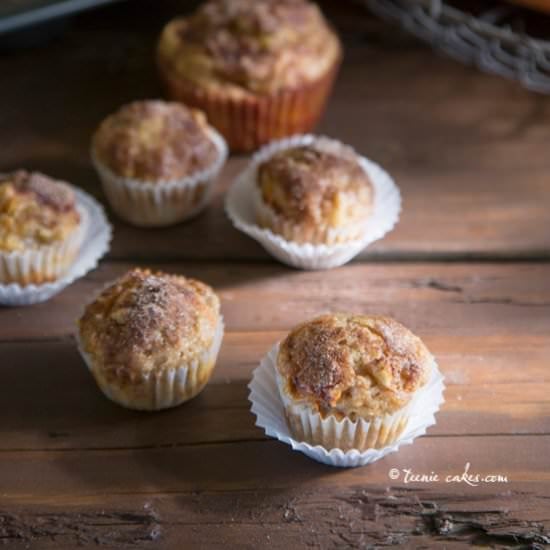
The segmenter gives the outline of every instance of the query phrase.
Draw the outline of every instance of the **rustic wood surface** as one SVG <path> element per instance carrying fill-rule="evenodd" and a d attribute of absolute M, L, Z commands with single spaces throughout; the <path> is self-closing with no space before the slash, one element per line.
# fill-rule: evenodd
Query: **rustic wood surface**
<path fill-rule="evenodd" d="M 233 229 L 223 213 L 223 194 L 247 158 L 231 158 L 221 178 L 211 207 L 193 222 L 165 230 L 137 230 L 111 217 L 116 232 L 111 251 L 100 267 L 45 304 L 19 309 L 0 308 L 0 542 L 11 548 L 218 548 L 329 548 L 406 546 L 412 548 L 485 546 L 539 549 L 550 542 L 550 160 L 550 100 L 439 56 L 394 28 L 372 19 L 361 7 L 332 0 L 323 4 L 346 43 L 346 60 L 320 131 L 348 142 L 393 173 L 403 193 L 404 209 L 398 228 L 349 265 L 329 272 L 298 272 L 276 263 L 253 241 Z M 373 465 L 342 471 L 321 465 L 265 436 L 249 411 L 247 384 L 260 357 L 298 321 L 333 309 L 393 315 L 421 336 L 436 356 L 447 381 L 446 402 L 427 435 Z M 0 128 L 0 170 L 31 167 L 69 180 L 104 200 L 88 159 L 89 136 L 100 119 L 126 100 L 160 95 L 151 52 L 162 23 L 182 9 L 179 2 L 137 0 L 78 16 L 64 33 L 40 48 L 0 52 Z M 214 286 L 221 297 L 227 332 L 214 378 L 201 395 L 182 407 L 156 414 L 129 412 L 102 397 L 79 357 L 74 341 L 74 322 L 85 303 L 107 282 L 136 263 L 197 277 Z M 462 474 L 468 462 L 472 473 L 506 475 L 508 483 L 448 483 L 444 477 Z M 441 478 L 429 483 L 403 481 L 404 469 Z M 393 467 L 401 479 L 388 478 Z"/>

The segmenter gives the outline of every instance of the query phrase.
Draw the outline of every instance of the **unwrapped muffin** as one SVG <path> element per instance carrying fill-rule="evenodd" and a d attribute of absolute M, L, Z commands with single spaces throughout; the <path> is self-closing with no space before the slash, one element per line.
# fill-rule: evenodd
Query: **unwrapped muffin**
<path fill-rule="evenodd" d="M 170 97 L 198 107 L 206 112 L 209 120 L 224 135 L 233 151 L 249 151 L 274 139 L 310 130 L 320 117 L 332 86 L 342 54 L 340 42 L 315 4 L 306 0 L 211 0 L 206 2 L 191 16 L 174 19 L 163 29 L 158 48 L 158 63 L 161 76 Z"/>
<path fill-rule="evenodd" d="M 280 345 L 277 361 L 277 381 L 290 431 L 295 439 L 322 446 L 326 449 L 338 448 L 344 451 L 355 449 L 362 451 L 371 448 L 382 448 L 396 441 L 405 428 L 409 419 L 408 408 L 417 393 L 429 380 L 434 362 L 433 358 L 421 340 L 398 322 L 389 318 L 347 314 L 329 314 L 304 323 L 293 329 Z"/>
<path fill-rule="evenodd" d="M 106 289 L 86 308 L 78 323 L 79 327 L 78 339 L 81 353 L 104 394 L 115 402 L 132 409 L 156 410 L 175 406 L 194 397 L 203 389 L 212 374 L 223 335 L 223 325 L 218 297 L 210 287 L 199 281 L 176 275 L 157 273 L 136 268 L 127 273 Z"/>
<path fill-rule="evenodd" d="M 92 140 L 92 158 L 101 178 L 105 192 L 111 205 L 120 217 L 138 226 L 163 226 L 180 222 L 199 212 L 205 206 L 216 177 L 225 161 L 227 150 L 224 140 L 214 129 L 209 126 L 203 113 L 180 104 L 153 100 L 143 100 L 125 105 L 104 120 L 95 133 Z"/>
<path fill-rule="evenodd" d="M 0 284 L 17 283 L 22 286 L 33 284 L 37 285 L 57 280 L 69 269 L 79 252 L 85 229 L 85 212 L 78 209 L 74 193 L 68 184 L 58 181 L 40 173 L 21 170 L 10 174 L 0 176 Z"/>
<path fill-rule="evenodd" d="M 352 150 L 342 147 L 338 153 L 329 151 L 318 145 L 323 143 L 322 139 L 311 144 L 287 148 L 279 151 L 258 166 L 256 185 L 256 211 L 259 225 L 266 228 L 292 242 L 330 245 L 360 238 L 364 232 L 365 222 L 373 207 L 373 188 L 368 175 L 360 165 L 357 157 Z"/>

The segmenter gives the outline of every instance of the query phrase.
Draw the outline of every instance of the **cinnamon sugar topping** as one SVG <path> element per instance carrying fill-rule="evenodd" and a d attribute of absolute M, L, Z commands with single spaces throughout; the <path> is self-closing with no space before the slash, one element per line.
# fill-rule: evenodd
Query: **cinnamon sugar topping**
<path fill-rule="evenodd" d="M 81 336 L 86 345 L 86 351 L 99 357 L 106 368 L 119 377 L 126 376 L 131 379 L 157 368 L 169 368 L 171 364 L 179 364 L 184 359 L 190 360 L 206 349 L 212 341 L 219 318 L 219 302 L 211 288 L 198 281 L 179 276 L 152 272 L 148 270 L 133 269 L 108 288 L 88 307 L 80 321 Z"/>
<path fill-rule="evenodd" d="M 189 176 L 198 171 L 205 169 L 215 161 L 218 153 L 216 147 L 208 135 L 208 125 L 202 112 L 188 108 L 181 104 L 154 100 L 132 102 L 122 107 L 103 121 L 93 137 L 93 149 L 96 157 L 117 175 L 155 183 L 160 181 L 173 180 Z"/>
<path fill-rule="evenodd" d="M 9 251 L 22 251 L 28 249 L 32 249 L 62 241 L 79 228 L 81 220 L 76 205 L 75 195 L 71 188 L 66 184 L 39 173 L 22 170 L 0 177 L 0 250 Z"/>
<path fill-rule="evenodd" d="M 303 0 L 210 0 L 201 5 L 194 14 L 189 17 L 175 19 L 166 26 L 161 37 L 159 51 L 163 61 L 169 63 L 175 71 L 190 80 L 207 86 L 228 85 L 235 91 L 244 91 L 262 94 L 299 86 L 318 78 L 327 72 L 340 56 L 341 48 L 338 39 L 323 17 L 315 3 Z"/>
<path fill-rule="evenodd" d="M 323 150 L 312 145 L 307 145 L 285 149 L 275 154 L 258 167 L 258 184 L 264 202 L 278 215 L 297 224 L 326 224 L 337 226 L 352 220 L 355 210 L 364 217 L 364 211 L 369 208 L 372 200 L 372 188 L 369 178 L 358 162 L 356 157 L 351 151 L 341 155 L 337 155 Z M 349 208 L 345 207 L 349 201 Z"/>
<path fill-rule="evenodd" d="M 16 191 L 22 193 L 31 193 L 43 204 L 59 212 L 66 212 L 74 208 L 75 204 L 75 197 L 73 192 L 67 185 L 62 182 L 56 181 L 38 172 L 28 172 L 23 170 L 19 170 L 8 176 L 4 181 L 8 181 L 12 183 Z"/>
<path fill-rule="evenodd" d="M 323 414 L 369 417 L 395 412 L 409 401 L 413 393 L 427 382 L 431 363 L 431 356 L 422 342 L 407 329 L 390 318 L 340 314 L 323 316 L 301 325 L 294 329 L 281 344 L 278 361 L 278 370 L 287 382 L 288 393 L 293 399 L 306 400 Z"/>

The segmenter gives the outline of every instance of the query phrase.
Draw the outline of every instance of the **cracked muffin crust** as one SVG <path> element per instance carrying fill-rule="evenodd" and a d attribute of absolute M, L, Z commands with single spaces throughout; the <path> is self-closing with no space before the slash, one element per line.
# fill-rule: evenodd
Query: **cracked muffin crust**
<path fill-rule="evenodd" d="M 39 285 L 56 281 L 63 277 L 71 267 L 77 257 L 83 240 L 88 218 L 86 210 L 78 205 L 74 191 L 69 185 L 39 173 L 20 170 L 13 173 L 0 175 L 0 284 L 16 284 L 20 286 Z"/>
<path fill-rule="evenodd" d="M 327 151 L 315 143 L 288 148 L 277 152 L 258 167 L 257 188 L 259 193 L 258 220 L 261 226 L 266 227 L 288 240 L 301 243 L 308 242 L 316 244 L 347 241 L 361 235 L 361 228 L 372 209 L 373 197 L 373 188 L 369 178 L 353 151 L 345 149 L 339 154 Z"/>
<path fill-rule="evenodd" d="M 194 279 L 136 268 L 127 273 L 106 289 L 86 308 L 78 323 L 80 346 L 95 377 L 103 391 L 112 399 L 130 408 L 157 409 L 178 404 L 195 395 L 204 387 L 213 369 L 223 330 L 219 299 L 209 286 Z"/>
<path fill-rule="evenodd" d="M 154 100 L 135 101 L 122 107 L 103 121 L 93 136 L 92 147 L 96 159 L 118 176 L 154 183 L 180 179 L 207 168 L 216 160 L 218 152 L 208 133 L 208 126 L 205 115 L 198 110 L 188 108 L 181 104 Z"/>
<path fill-rule="evenodd" d="M 211 0 L 201 5 L 193 16 L 174 19 L 164 29 L 159 42 L 159 56 L 177 74 L 208 88 L 222 87 L 234 95 L 269 94 L 288 88 L 294 88 L 316 79 L 328 72 L 341 55 L 341 48 L 338 39 L 323 17 L 319 9 L 314 3 L 304 0 Z"/>
<path fill-rule="evenodd" d="M 41 247 L 64 241 L 71 233 L 78 229 L 81 220 L 76 206 L 75 195 L 71 188 L 66 184 L 39 173 L 20 170 L 11 174 L 0 176 L 0 250 L 7 252 L 22 251 Z"/>
<path fill-rule="evenodd" d="M 302 324 L 292 330 L 280 346 L 277 364 L 277 369 L 283 384 L 283 391 L 289 402 L 302 404 L 324 417 L 331 415 L 339 419 L 371 419 L 395 413 L 406 405 L 417 390 L 424 386 L 429 378 L 433 359 L 422 341 L 401 324 L 391 318 L 348 314 L 332 314 L 322 316 Z"/>

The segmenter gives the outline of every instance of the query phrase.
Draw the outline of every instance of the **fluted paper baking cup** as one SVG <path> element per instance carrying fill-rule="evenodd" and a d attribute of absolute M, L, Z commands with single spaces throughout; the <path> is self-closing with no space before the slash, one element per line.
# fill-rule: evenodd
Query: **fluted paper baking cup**
<path fill-rule="evenodd" d="M 96 267 L 99 259 L 107 253 L 112 234 L 112 229 L 106 218 L 103 207 L 92 197 L 80 189 L 72 187 L 76 196 L 77 208 L 82 217 L 81 234 L 76 236 L 70 246 L 75 248 L 75 257 L 70 265 L 59 266 L 64 268 L 55 274 L 53 267 L 57 255 L 48 251 L 44 254 L 31 251 L 20 254 L 20 259 L 14 256 L 10 259 L 4 257 L 1 262 L 0 270 L 5 269 L 9 264 L 9 269 L 23 272 L 44 272 L 44 266 L 48 266 L 45 272 L 59 277 L 55 280 L 41 284 L 30 284 L 23 286 L 17 283 L 0 284 L 0 304 L 10 306 L 18 306 L 29 305 L 45 301 L 61 291 L 77 279 Z"/>
<path fill-rule="evenodd" d="M 264 147 L 253 156 L 251 162 L 237 178 L 228 192 L 225 205 L 226 211 L 234 226 L 256 240 L 273 256 L 282 262 L 296 268 L 307 269 L 326 269 L 344 265 L 370 244 L 390 232 L 398 221 L 401 209 L 401 198 L 399 190 L 390 175 L 377 164 L 362 156 L 357 155 L 360 164 L 370 178 L 374 192 L 373 208 L 360 229 L 360 237 L 344 242 L 333 244 L 322 244 L 300 243 L 287 240 L 269 229 L 260 227 L 257 222 L 257 214 L 255 198 L 256 182 L 258 166 L 279 151 L 292 147 L 312 144 L 336 154 L 344 148 L 349 152 L 350 148 L 335 140 L 321 136 L 303 135 L 274 142 Z"/>
<path fill-rule="evenodd" d="M 288 88 L 270 94 L 254 95 L 235 95 L 231 93 L 224 93 L 223 88 L 219 90 L 202 87 L 180 76 L 174 76 L 174 70 L 159 55 L 158 62 L 159 72 L 168 96 L 187 105 L 198 108 L 206 113 L 209 123 L 216 127 L 225 138 L 232 152 L 250 152 L 273 140 L 300 133 L 309 132 L 314 128 L 323 112 L 340 65 L 339 58 L 324 75 L 313 81 L 295 88 Z"/>
<path fill-rule="evenodd" d="M 194 397 L 201 392 L 208 382 L 214 369 L 223 338 L 224 330 L 223 318 L 221 316 L 212 341 L 209 348 L 193 361 L 183 364 L 177 368 L 163 369 L 156 373 L 149 373 L 143 376 L 138 383 L 119 385 L 116 380 L 109 380 L 105 377 L 103 368 L 94 364 L 93 357 L 84 350 L 78 331 L 76 335 L 77 345 L 80 353 L 104 395 L 113 402 L 130 409 L 153 411 L 174 407 Z"/>
<path fill-rule="evenodd" d="M 226 160 L 228 152 L 226 143 L 222 136 L 210 127 L 207 134 L 217 149 L 217 156 L 212 165 L 189 176 L 181 179 L 152 182 L 117 176 L 109 168 L 99 161 L 92 149 L 91 155 L 93 164 L 98 174 L 110 205 L 120 218 L 134 225 L 142 227 L 159 227 L 173 225 L 187 220 L 198 214 L 207 204 L 217 178 Z"/>
<path fill-rule="evenodd" d="M 273 233 L 282 237 L 287 241 L 294 242 L 301 244 L 308 242 L 312 244 L 318 244 L 333 245 L 341 243 L 346 243 L 363 238 L 364 222 L 349 224 L 339 228 L 334 228 L 326 226 L 313 227 L 309 226 L 306 230 L 302 227 L 286 219 L 279 215 L 268 205 L 263 200 L 259 189 L 256 185 L 253 190 L 254 197 L 253 198 L 256 215 L 256 219 L 259 223 L 260 227 L 269 229 Z"/>
<path fill-rule="evenodd" d="M 415 438 L 424 434 L 428 428 L 435 423 L 435 415 L 444 401 L 443 393 L 444 389 L 443 377 L 434 361 L 430 378 L 427 384 L 417 392 L 407 406 L 393 415 L 375 421 L 376 425 L 398 426 L 401 418 L 407 418 L 406 425 L 401 433 L 392 443 L 379 448 L 369 448 L 365 450 L 351 449 L 345 451 L 339 448 L 328 448 L 295 439 L 292 434 L 287 422 L 284 403 L 278 388 L 276 366 L 279 344 L 276 344 L 264 358 L 254 372 L 249 387 L 249 399 L 252 403 L 251 410 L 256 417 L 256 425 L 264 429 L 266 434 L 279 440 L 319 462 L 337 467 L 354 467 L 366 465 L 382 458 L 388 454 L 397 451 L 401 446 L 412 443 Z M 371 423 L 363 420 L 353 421 L 348 419 L 338 420 L 333 417 L 321 419 L 319 415 L 311 415 L 302 409 L 304 432 L 327 434 L 326 440 L 343 438 L 346 442 L 368 438 Z M 378 436 L 386 437 L 384 430 L 376 428 Z"/>
<path fill-rule="evenodd" d="M 22 251 L 0 252 L 0 282 L 5 285 L 15 283 L 24 286 L 32 284 L 39 285 L 59 279 L 76 258 L 89 222 L 86 209 L 77 204 L 76 209 L 80 217 L 80 221 L 77 228 L 62 241 Z"/>

